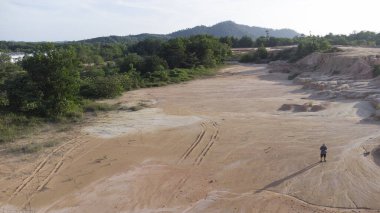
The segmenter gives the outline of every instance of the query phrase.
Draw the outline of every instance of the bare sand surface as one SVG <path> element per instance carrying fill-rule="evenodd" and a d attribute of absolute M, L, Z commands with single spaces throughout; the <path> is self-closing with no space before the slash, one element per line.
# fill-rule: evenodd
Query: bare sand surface
<path fill-rule="evenodd" d="M 309 94 L 286 79 L 287 75 L 276 73 L 269 74 L 265 65 L 232 65 L 220 71 L 216 77 L 158 88 L 151 88 L 128 92 L 118 99 L 105 101 L 127 105 L 143 101 L 151 103 L 149 107 L 136 112 L 124 111 L 111 112 L 97 117 L 84 126 L 70 133 L 71 139 L 34 159 L 21 160 L 10 157 L 1 161 L 0 202 L 4 213 L 13 209 L 24 209 L 40 212 L 380 212 L 380 176 L 379 155 L 380 133 L 378 124 L 363 122 L 364 118 L 373 112 L 366 102 L 356 101 L 328 101 L 308 99 Z M 320 104 L 327 106 L 325 110 L 314 112 L 278 111 L 283 104 Z M 319 163 L 319 148 L 324 142 L 328 147 L 327 163 Z"/>

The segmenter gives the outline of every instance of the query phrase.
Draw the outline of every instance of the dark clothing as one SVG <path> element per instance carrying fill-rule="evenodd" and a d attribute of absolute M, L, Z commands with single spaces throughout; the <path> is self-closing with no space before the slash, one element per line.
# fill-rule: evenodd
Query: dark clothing
<path fill-rule="evenodd" d="M 324 145 L 323 145 L 320 147 L 321 155 L 323 154 L 326 155 L 327 153 L 327 147 Z"/>
<path fill-rule="evenodd" d="M 321 161 L 322 163 L 322 159 L 323 157 L 325 162 L 326 162 L 327 148 L 325 145 L 322 145 L 320 148 L 320 153 L 321 151 L 320 155 Z"/>

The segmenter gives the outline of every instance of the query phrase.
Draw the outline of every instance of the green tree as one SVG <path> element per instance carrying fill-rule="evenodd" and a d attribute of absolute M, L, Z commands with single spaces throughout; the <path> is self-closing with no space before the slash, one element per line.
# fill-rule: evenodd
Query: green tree
<path fill-rule="evenodd" d="M 155 71 L 159 71 L 164 70 L 168 68 L 167 62 L 163 59 L 156 55 L 152 55 L 154 56 L 149 56 L 145 58 L 143 65 L 141 70 L 139 70 L 144 76 L 148 76 Z"/>
<path fill-rule="evenodd" d="M 239 40 L 238 45 L 238 47 L 244 48 L 248 48 L 253 47 L 254 43 L 251 37 L 245 36 L 244 36 Z"/>
<path fill-rule="evenodd" d="M 168 65 L 171 69 L 175 68 L 184 67 L 186 60 L 186 40 L 182 38 L 178 38 L 170 40 L 164 44 L 160 55 L 167 61 Z"/>
<path fill-rule="evenodd" d="M 142 56 L 148 56 L 157 55 L 160 53 L 162 46 L 162 41 L 158 39 L 151 39 L 149 38 L 137 43 L 129 48 L 130 51 Z"/>
<path fill-rule="evenodd" d="M 12 79 L 19 74 L 24 72 L 21 67 L 17 64 L 14 64 L 10 62 L 10 58 L 7 54 L 1 53 L 0 54 L 0 107 L 2 107 L 8 105 L 8 101 L 5 82 L 8 80 Z"/>
<path fill-rule="evenodd" d="M 257 49 L 257 56 L 261 59 L 267 59 L 268 57 L 268 52 L 264 46 L 263 45 Z"/>
<path fill-rule="evenodd" d="M 129 54 L 120 60 L 119 65 L 120 72 L 124 73 L 130 71 L 130 68 L 131 66 L 137 69 L 141 69 L 144 61 L 143 57 L 142 57 L 135 53 L 129 53 Z"/>
<path fill-rule="evenodd" d="M 117 96 L 121 94 L 124 90 L 123 83 L 126 79 L 122 79 L 126 76 L 120 75 L 113 75 L 115 76 L 98 77 L 85 79 L 80 89 L 80 93 L 83 97 L 96 99 L 99 98 L 112 98 Z"/>
<path fill-rule="evenodd" d="M 217 64 L 222 63 L 226 57 L 230 54 L 229 47 L 227 44 L 220 43 L 218 39 L 211 36 L 203 35 L 196 36 L 190 37 L 189 42 L 186 49 L 188 56 L 195 56 L 197 60 L 194 58 L 191 59 L 191 61 L 195 61 L 193 63 L 192 65 L 195 66 L 203 65 L 207 67 L 213 67 Z M 194 64 L 196 61 L 200 61 L 198 64 Z"/>
<path fill-rule="evenodd" d="M 27 72 L 32 84 L 36 86 L 35 93 L 42 93 L 41 103 L 39 106 L 39 110 L 43 115 L 55 117 L 64 115 L 75 109 L 78 103 L 77 100 L 80 84 L 80 80 L 78 68 L 78 63 L 74 55 L 74 50 L 53 49 L 46 52 L 37 52 L 32 56 L 25 59 L 22 64 L 24 68 Z M 10 105 L 13 107 L 18 107 Z"/>
<path fill-rule="evenodd" d="M 38 114 L 41 113 L 41 108 L 44 108 L 42 100 L 43 98 L 43 94 L 36 83 L 31 80 L 29 75 L 25 74 L 21 74 L 14 78 L 10 79 L 5 82 L 5 87 L 7 91 L 7 97 L 11 111 L 30 113 L 34 113 Z"/>
<path fill-rule="evenodd" d="M 225 36 L 227 37 L 221 37 L 219 40 L 220 42 L 226 44 L 230 47 L 233 47 L 234 42 L 234 38 L 229 36 Z"/>

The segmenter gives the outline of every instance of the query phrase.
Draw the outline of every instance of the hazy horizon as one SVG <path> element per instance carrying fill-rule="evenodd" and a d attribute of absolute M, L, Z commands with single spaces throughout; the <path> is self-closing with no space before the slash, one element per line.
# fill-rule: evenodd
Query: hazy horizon
<path fill-rule="evenodd" d="M 53 1 L 43 0 L 0 0 L 0 40 L 17 41 L 66 41 L 86 39 L 103 36 L 116 35 L 121 36 L 145 33 L 166 34 L 179 30 L 201 25 L 210 26 L 220 22 L 230 20 L 240 24 L 276 29 L 289 28 L 305 34 L 324 35 L 331 32 L 335 34 L 349 34 L 355 31 L 369 30 L 370 31 L 379 32 L 376 22 L 375 15 L 380 4 L 375 0 L 363 0 L 359 2 L 338 0 L 334 1 L 320 0 L 269 0 L 265 1 L 247 0 L 210 0 L 206 2 L 201 0 L 189 0 L 185 1 L 165 0 L 160 1 L 152 0 L 58 0 Z"/>

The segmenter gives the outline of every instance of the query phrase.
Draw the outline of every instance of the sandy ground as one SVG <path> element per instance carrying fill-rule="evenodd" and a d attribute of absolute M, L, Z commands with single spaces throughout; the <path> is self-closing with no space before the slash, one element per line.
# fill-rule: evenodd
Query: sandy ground
<path fill-rule="evenodd" d="M 16 209 L 24 209 L 39 212 L 380 212 L 380 152 L 378 147 L 380 143 L 380 133 L 378 124 L 362 121 L 373 112 L 366 102 L 352 101 L 325 101 L 308 99 L 309 94 L 287 80 L 284 74 L 268 74 L 265 66 L 241 65 L 231 65 L 215 77 L 166 87 L 145 89 L 125 93 L 122 97 L 107 102 L 127 105 L 143 101 L 151 106 L 136 112 L 118 111 L 99 116 L 88 124 L 70 133 L 71 139 L 35 159 L 2 161 L 0 185 L 1 212 L 11 212 Z M 307 103 L 328 105 L 326 110 L 315 112 L 285 112 L 277 110 L 284 104 L 302 104 Z M 319 147 L 323 142 L 328 146 L 327 163 L 319 163 Z"/>

